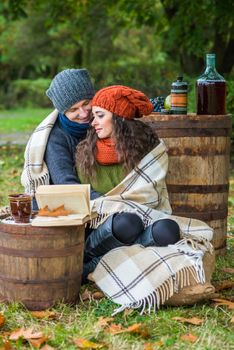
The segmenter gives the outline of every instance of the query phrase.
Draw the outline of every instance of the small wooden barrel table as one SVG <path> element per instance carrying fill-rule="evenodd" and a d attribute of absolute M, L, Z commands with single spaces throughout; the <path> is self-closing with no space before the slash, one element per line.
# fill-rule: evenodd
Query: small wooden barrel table
<path fill-rule="evenodd" d="M 34 227 L 30 225 L 23 225 L 0 223 L 0 293 L 2 301 L 21 301 L 29 310 L 40 310 L 53 306 L 56 302 L 75 303 L 79 295 L 83 265 L 84 235 L 84 225 L 76 226 L 52 227 Z"/>
<path fill-rule="evenodd" d="M 169 161 L 169 167 L 166 181 L 173 214 L 202 220 L 212 227 L 214 230 L 213 244 L 217 255 L 225 254 L 226 244 L 227 222 L 228 200 L 229 176 L 230 142 L 231 128 L 231 115 L 198 115 L 194 114 L 182 115 L 161 115 L 153 112 L 150 116 L 143 118 L 143 121 L 150 124 L 160 138 L 164 139 L 165 143 L 168 147 Z"/>

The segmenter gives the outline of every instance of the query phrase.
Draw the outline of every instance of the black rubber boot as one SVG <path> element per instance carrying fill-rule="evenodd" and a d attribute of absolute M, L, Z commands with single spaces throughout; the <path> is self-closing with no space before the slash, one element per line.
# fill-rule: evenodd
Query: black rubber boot
<path fill-rule="evenodd" d="M 96 229 L 94 229 L 88 237 L 85 243 L 84 258 L 84 263 L 86 263 L 92 260 L 93 258 L 102 256 L 111 250 L 111 249 L 119 247 L 125 245 L 119 241 L 114 237 L 112 228 L 113 220 L 113 216 L 115 215 L 112 215 L 102 224 Z"/>
<path fill-rule="evenodd" d="M 151 246 L 167 246 L 170 244 L 174 244 L 180 240 L 180 230 L 179 226 L 174 220 L 168 219 L 161 219 L 148 226 L 143 232 L 134 243 L 136 244 L 137 243 L 142 245 L 146 247 Z"/>
<path fill-rule="evenodd" d="M 119 213 L 113 217 L 113 234 L 118 240 L 124 244 L 129 245 L 134 243 L 138 236 L 142 233 L 144 229 L 144 225 L 141 219 L 137 214 L 133 213 L 123 212 L 124 213 Z"/>

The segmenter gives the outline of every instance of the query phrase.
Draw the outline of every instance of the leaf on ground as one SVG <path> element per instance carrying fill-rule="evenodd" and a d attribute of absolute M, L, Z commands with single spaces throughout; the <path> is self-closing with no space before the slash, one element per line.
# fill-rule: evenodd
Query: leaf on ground
<path fill-rule="evenodd" d="M 55 350 L 55 348 L 51 347 L 51 346 L 47 344 L 43 346 L 40 350 Z"/>
<path fill-rule="evenodd" d="M 40 319 L 47 318 L 51 319 L 55 319 L 57 316 L 55 312 L 47 310 L 43 311 L 32 311 L 30 312 L 33 317 Z"/>
<path fill-rule="evenodd" d="M 82 301 L 91 300 L 91 295 L 92 295 L 91 291 L 88 290 L 88 289 L 84 289 L 86 290 L 80 295 L 80 297 Z"/>
<path fill-rule="evenodd" d="M 234 268 L 222 268 L 221 271 L 224 272 L 232 274 L 234 274 Z"/>
<path fill-rule="evenodd" d="M 103 327 L 103 328 L 109 325 L 109 322 L 111 322 L 115 319 L 112 317 L 107 317 L 105 318 L 101 316 L 98 320 L 97 325 L 98 326 Z"/>
<path fill-rule="evenodd" d="M 10 342 L 9 341 L 5 341 L 4 343 L 0 345 L 0 350 L 13 350 L 13 349 Z"/>
<path fill-rule="evenodd" d="M 135 324 L 131 326 L 129 326 L 126 330 L 126 332 L 131 333 L 135 333 L 140 334 L 143 338 L 148 337 L 149 333 L 148 330 L 145 325 L 143 325 L 139 323 L 140 324 Z"/>
<path fill-rule="evenodd" d="M 90 290 L 86 289 L 85 290 L 81 295 L 81 297 L 80 295 L 82 301 L 91 300 L 99 300 L 103 298 L 104 296 L 104 294 L 100 291 L 91 292 Z"/>
<path fill-rule="evenodd" d="M 41 332 L 34 332 L 32 328 L 24 329 L 26 328 L 19 328 L 21 329 L 14 330 L 11 334 L 9 338 L 11 340 L 18 340 L 19 338 L 23 338 L 27 340 L 34 339 L 36 339 L 44 337 L 43 333 Z"/>
<path fill-rule="evenodd" d="M 224 306 L 226 305 L 230 310 L 234 309 L 234 302 L 224 299 L 211 299 L 215 302 L 215 306 L 220 306 L 224 305 Z"/>
<path fill-rule="evenodd" d="M 204 321 L 204 320 L 194 317 L 190 318 L 178 317 L 173 317 L 172 319 L 183 323 L 187 323 L 195 325 L 201 325 Z"/>
<path fill-rule="evenodd" d="M 11 331 L 3 331 L 5 332 L 1 332 L 1 336 L 5 337 L 9 337 L 11 335 Z"/>
<path fill-rule="evenodd" d="M 154 350 L 155 345 L 156 347 L 160 347 L 164 345 L 164 342 L 161 340 L 158 341 L 153 343 L 145 343 L 144 346 L 144 350 Z"/>
<path fill-rule="evenodd" d="M 108 332 L 114 335 L 116 334 L 125 333 L 135 333 L 141 335 L 142 337 L 146 337 L 150 334 L 149 333 L 146 327 L 140 323 L 136 324 L 134 324 L 126 328 L 124 328 L 119 324 L 111 324 L 107 329 Z"/>
<path fill-rule="evenodd" d="M 92 298 L 96 300 L 99 300 L 103 298 L 104 296 L 103 292 L 99 291 L 95 291 L 97 292 L 92 293 Z"/>
<path fill-rule="evenodd" d="M 112 325 L 108 325 L 110 326 L 106 329 L 108 333 L 110 333 L 114 335 L 117 334 L 122 333 L 123 329 L 121 325 L 119 324 L 110 324 Z"/>
<path fill-rule="evenodd" d="M 74 343 L 80 348 L 85 349 L 85 348 L 92 349 L 98 349 L 102 348 L 107 345 L 106 344 L 96 343 L 93 342 L 85 339 L 83 338 L 76 338 L 78 339 L 73 339 Z"/>
<path fill-rule="evenodd" d="M 230 321 L 232 323 L 234 323 L 234 316 L 233 316 Z"/>
<path fill-rule="evenodd" d="M 181 340 L 183 340 L 193 343 L 195 343 L 198 338 L 198 337 L 190 333 L 186 334 L 185 334 L 180 337 Z"/>
<path fill-rule="evenodd" d="M 218 283 L 215 283 L 213 284 L 215 288 L 215 291 L 218 292 L 222 290 L 232 288 L 234 285 L 234 281 L 226 280 L 224 280 Z"/>
<path fill-rule="evenodd" d="M 30 344 L 34 347 L 38 349 L 40 349 L 41 345 L 45 343 L 49 338 L 47 336 L 43 336 L 45 337 L 42 337 L 38 339 L 33 339 L 29 340 Z"/>
<path fill-rule="evenodd" d="M 4 316 L 0 313 L 0 327 L 2 327 L 4 325 L 5 321 L 5 320 Z"/>

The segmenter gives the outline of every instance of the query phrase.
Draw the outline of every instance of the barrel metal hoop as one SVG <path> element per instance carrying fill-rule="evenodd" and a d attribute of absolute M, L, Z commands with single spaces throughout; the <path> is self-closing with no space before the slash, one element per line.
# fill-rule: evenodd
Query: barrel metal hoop
<path fill-rule="evenodd" d="M 0 246 L 0 254 L 17 257 L 34 258 L 47 258 L 66 257 L 78 254 L 83 251 L 83 245 L 82 243 L 71 247 L 58 249 L 51 249 L 53 248 L 47 249 L 43 248 L 39 249 L 34 249 L 30 248 L 29 250 L 17 249 L 4 247 Z"/>
<path fill-rule="evenodd" d="M 229 188 L 229 184 L 209 185 L 177 185 L 167 184 L 167 188 L 169 193 L 194 193 L 198 194 L 211 193 L 224 193 L 228 192 Z"/>
<path fill-rule="evenodd" d="M 163 127 L 155 125 L 156 124 L 151 125 L 157 134 L 160 138 L 167 138 L 194 137 L 203 137 L 222 136 L 226 137 L 231 135 L 231 129 L 227 129 L 223 128 L 224 129 L 201 129 L 203 128 L 195 129 L 170 129 L 170 127 L 164 129 Z"/>
<path fill-rule="evenodd" d="M 202 150 L 189 148 L 182 148 L 180 149 L 175 147 L 171 147 L 168 151 L 168 154 L 171 156 L 180 156 L 184 155 L 188 156 L 209 157 L 207 156 L 225 155 L 229 155 L 230 151 L 229 149 L 221 150 L 214 150 L 210 149 L 206 150 Z"/>
<path fill-rule="evenodd" d="M 7 282 L 16 284 L 27 285 L 31 285 L 35 284 L 38 285 L 57 284 L 61 283 L 63 284 L 65 283 L 74 281 L 75 282 L 80 279 L 82 271 L 79 272 L 81 273 L 76 274 L 78 273 L 68 276 L 64 276 L 60 278 L 56 279 L 36 279 L 38 280 L 30 279 L 31 280 L 20 278 L 22 279 L 11 278 L 13 277 L 5 276 L 0 274 L 0 281 L 3 282 Z"/>
<path fill-rule="evenodd" d="M 192 211 L 194 212 L 189 211 L 183 212 L 176 209 L 174 210 L 172 214 L 178 216 L 186 217 L 191 218 L 198 219 L 204 221 L 209 221 L 222 219 L 226 219 L 227 217 L 228 212 L 227 209 L 214 211 L 204 212 Z"/>
<path fill-rule="evenodd" d="M 225 115 L 198 115 L 194 114 L 180 115 L 158 115 L 157 113 L 153 113 L 148 116 L 141 119 L 142 122 L 146 123 L 150 123 L 153 127 L 157 128 L 180 129 L 191 129 L 193 130 L 197 128 L 210 129 L 218 129 L 218 128 L 222 129 L 226 128 L 227 129 L 232 129 L 232 119 L 231 114 Z"/>

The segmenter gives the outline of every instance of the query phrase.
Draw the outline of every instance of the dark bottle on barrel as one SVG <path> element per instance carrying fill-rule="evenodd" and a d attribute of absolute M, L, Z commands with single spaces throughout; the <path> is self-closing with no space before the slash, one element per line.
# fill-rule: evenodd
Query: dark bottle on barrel
<path fill-rule="evenodd" d="M 188 86 L 187 82 L 183 81 L 183 76 L 178 76 L 176 81 L 172 83 L 171 90 L 171 114 L 187 114 L 187 98 Z"/>
<path fill-rule="evenodd" d="M 204 115 L 218 115 L 226 113 L 226 84 L 225 80 L 216 70 L 215 65 L 215 61 L 216 57 L 215 54 L 206 54 L 206 67 L 205 71 L 199 79 L 197 80 L 196 85 L 197 109 L 197 114 Z"/>

